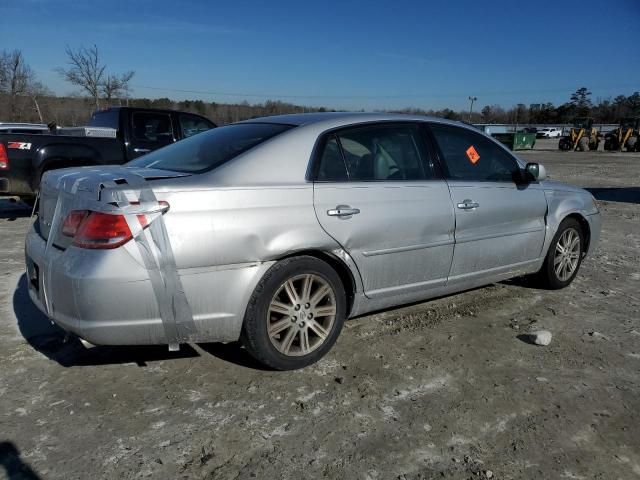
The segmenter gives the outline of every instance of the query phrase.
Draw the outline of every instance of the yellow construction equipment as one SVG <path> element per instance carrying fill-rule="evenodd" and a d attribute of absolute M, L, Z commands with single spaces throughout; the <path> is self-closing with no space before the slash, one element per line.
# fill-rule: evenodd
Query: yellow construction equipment
<path fill-rule="evenodd" d="M 595 127 L 593 127 L 593 118 L 589 117 L 578 117 L 574 119 L 573 125 L 568 136 L 562 137 L 559 141 L 559 150 L 570 151 L 568 150 L 578 151 L 597 150 L 598 148 L 600 139 L 597 131 Z"/>
<path fill-rule="evenodd" d="M 621 119 L 618 128 L 606 134 L 605 137 L 604 149 L 611 151 L 621 151 L 625 150 L 629 152 L 640 151 L 640 144 L 639 140 L 640 132 L 640 117 L 631 117 Z"/>

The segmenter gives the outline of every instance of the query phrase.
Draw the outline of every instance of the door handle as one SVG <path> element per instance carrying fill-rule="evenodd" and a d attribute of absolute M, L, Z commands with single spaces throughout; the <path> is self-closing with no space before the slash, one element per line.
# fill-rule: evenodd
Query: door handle
<path fill-rule="evenodd" d="M 335 209 L 331 209 L 327 211 L 327 216 L 348 217 L 360 213 L 360 210 L 356 208 L 352 208 L 347 205 L 338 205 Z"/>
<path fill-rule="evenodd" d="M 134 152 L 137 153 L 148 153 L 152 150 L 145 148 L 134 148 Z"/>
<path fill-rule="evenodd" d="M 462 203 L 457 203 L 457 208 L 465 210 L 471 210 L 475 209 L 479 207 L 479 203 L 473 201 L 469 199 L 465 199 Z"/>

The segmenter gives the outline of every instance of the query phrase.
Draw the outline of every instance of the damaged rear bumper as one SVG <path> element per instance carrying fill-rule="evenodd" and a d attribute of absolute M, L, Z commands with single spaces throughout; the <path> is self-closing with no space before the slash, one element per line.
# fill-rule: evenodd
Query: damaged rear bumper
<path fill-rule="evenodd" d="M 71 246 L 66 249 L 50 248 L 45 259 L 46 242 L 32 226 L 26 238 L 25 249 L 29 294 L 33 302 L 60 327 L 96 345 L 140 345 L 167 344 L 167 339 L 148 271 L 134 259 L 126 248 L 107 250 L 88 250 Z M 189 340 L 202 342 L 234 341 L 239 338 L 247 302 L 257 283 L 273 262 L 264 262 L 215 267 L 194 268 L 177 271 L 192 311 L 196 332 Z M 50 307 L 47 312 L 46 294 Z"/>

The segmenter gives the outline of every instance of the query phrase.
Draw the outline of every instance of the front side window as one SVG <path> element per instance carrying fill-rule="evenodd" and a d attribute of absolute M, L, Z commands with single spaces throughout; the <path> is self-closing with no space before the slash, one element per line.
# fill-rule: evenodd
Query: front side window
<path fill-rule="evenodd" d="M 133 167 L 152 168 L 190 173 L 200 173 L 211 170 L 239 155 L 279 134 L 288 130 L 293 127 L 289 125 L 263 123 L 244 123 L 215 128 L 152 152 L 126 164 Z"/>
<path fill-rule="evenodd" d="M 164 144 L 173 142 L 174 140 L 170 115 L 166 114 L 147 112 L 134 112 L 132 116 L 132 121 L 133 137 L 137 140 Z"/>
<path fill-rule="evenodd" d="M 395 181 L 424 180 L 434 177 L 432 165 L 428 160 L 422 137 L 422 133 L 418 125 L 394 125 L 390 124 L 359 127 L 338 132 L 328 139 L 321 157 L 317 179 L 321 181 Z"/>
<path fill-rule="evenodd" d="M 441 124 L 431 124 L 430 128 L 440 149 L 448 174 L 448 178 L 454 180 L 483 181 L 513 181 L 514 176 L 519 169 L 517 162 L 512 156 L 498 145 L 484 136 L 465 128 Z"/>

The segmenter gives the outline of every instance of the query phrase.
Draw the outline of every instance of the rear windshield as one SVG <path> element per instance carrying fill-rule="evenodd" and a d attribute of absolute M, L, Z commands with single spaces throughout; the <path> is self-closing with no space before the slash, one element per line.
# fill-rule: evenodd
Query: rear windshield
<path fill-rule="evenodd" d="M 89 122 L 89 126 L 98 127 L 102 127 L 118 129 L 119 127 L 119 110 L 113 109 L 107 109 L 94 112 Z"/>
<path fill-rule="evenodd" d="M 264 123 L 242 123 L 216 128 L 190 137 L 173 144 L 150 153 L 128 163 L 127 166 L 161 169 L 189 173 L 201 173 L 214 169 L 222 164 L 277 135 L 292 128 L 291 125 Z"/>

